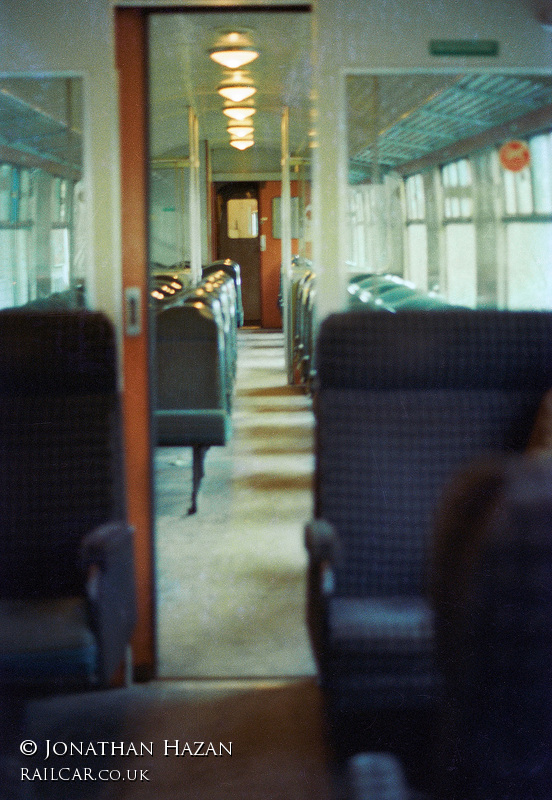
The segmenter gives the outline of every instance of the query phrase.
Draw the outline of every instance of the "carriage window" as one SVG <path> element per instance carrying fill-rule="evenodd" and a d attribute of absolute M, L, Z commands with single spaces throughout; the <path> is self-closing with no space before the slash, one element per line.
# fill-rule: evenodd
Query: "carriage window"
<path fill-rule="evenodd" d="M 552 215 L 552 189 L 550 181 L 550 175 L 552 164 L 552 134 L 548 133 L 532 137 L 526 143 L 528 155 L 528 164 L 521 169 L 510 169 L 502 167 L 501 171 L 504 190 L 504 212 L 507 217 L 519 216 L 544 215 Z"/>
<path fill-rule="evenodd" d="M 550 176 L 552 171 L 552 133 L 546 133 L 546 134 L 533 137 L 529 142 L 529 147 L 531 155 L 531 172 L 534 200 L 534 209 L 537 214 L 552 214 L 552 185 L 550 180 Z"/>
<path fill-rule="evenodd" d="M 425 219 L 425 200 L 424 193 L 423 178 L 421 174 L 417 174 L 407 178 L 405 184 L 406 196 L 407 218 L 410 221 L 420 221 Z"/>
<path fill-rule="evenodd" d="M 258 203 L 256 199 L 243 198 L 245 199 L 232 199 L 227 202 L 227 219 L 228 237 L 241 239 L 254 238 L 258 237 Z"/>
<path fill-rule="evenodd" d="M 31 170 L 25 169 L 20 169 L 19 194 L 19 212 L 18 217 L 21 224 L 32 222 L 32 209 L 33 189 L 32 174 Z"/>
<path fill-rule="evenodd" d="M 413 282 L 421 292 L 437 292 L 440 301 L 471 308 L 552 309 L 552 271 L 549 266 L 552 231 L 552 78 L 549 74 L 501 72 L 432 72 L 350 73 L 345 80 L 348 165 L 348 215 L 343 214 L 347 248 L 343 251 L 357 272 L 393 272 Z M 360 216 L 356 194 L 365 191 L 372 214 Z"/>
<path fill-rule="evenodd" d="M 63 299 L 70 305 L 82 304 L 82 295 L 75 287 L 82 282 L 87 264 L 76 267 L 75 253 L 86 251 L 81 242 L 76 241 L 74 203 L 75 187 L 82 178 L 82 82 L 79 78 L 54 78 L 2 78 L 0 84 L 0 308 L 25 305 L 35 301 L 45 302 L 54 293 L 67 292 Z"/>
<path fill-rule="evenodd" d="M 472 180 L 470 164 L 467 158 L 445 165 L 441 170 L 444 199 L 444 210 L 445 218 L 459 220 L 472 218 Z"/>

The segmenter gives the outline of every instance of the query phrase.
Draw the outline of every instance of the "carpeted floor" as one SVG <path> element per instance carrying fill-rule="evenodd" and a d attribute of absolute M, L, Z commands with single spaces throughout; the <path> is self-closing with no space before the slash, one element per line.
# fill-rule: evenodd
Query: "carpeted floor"
<path fill-rule="evenodd" d="M 239 333 L 238 369 L 232 418 L 233 434 L 229 445 L 208 450 L 196 515 L 187 516 L 191 477 L 191 449 L 160 447 L 156 453 L 156 528 L 159 677 L 178 678 L 213 678 L 309 676 L 315 671 L 304 620 L 306 555 L 303 544 L 303 529 L 312 512 L 311 476 L 313 467 L 312 444 L 313 417 L 310 398 L 301 388 L 286 386 L 282 333 L 244 328 Z"/>

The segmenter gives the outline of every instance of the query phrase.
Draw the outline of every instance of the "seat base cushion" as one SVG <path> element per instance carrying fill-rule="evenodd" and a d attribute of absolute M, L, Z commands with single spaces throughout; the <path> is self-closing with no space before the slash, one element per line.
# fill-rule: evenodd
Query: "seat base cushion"
<path fill-rule="evenodd" d="M 363 705 L 382 707 L 418 707 L 434 703 L 439 696 L 440 682 L 434 663 L 434 632 L 433 613 L 428 603 L 421 597 L 366 598 L 334 597 L 330 600 L 328 611 L 328 645 L 322 661 L 322 683 L 329 691 L 361 696 Z"/>
<path fill-rule="evenodd" d="M 94 683 L 98 657 L 97 643 L 87 621 L 85 600 L 81 596 L 57 599 L 37 600 L 0 600 L 0 685 L 14 687 L 79 684 Z"/>
<path fill-rule="evenodd" d="M 226 411 L 219 409 L 158 409 L 155 413 L 155 419 L 157 428 L 158 444 L 168 446 L 191 446 L 195 445 L 216 446 L 222 446 L 226 444 L 230 437 L 231 432 L 229 416 Z"/>

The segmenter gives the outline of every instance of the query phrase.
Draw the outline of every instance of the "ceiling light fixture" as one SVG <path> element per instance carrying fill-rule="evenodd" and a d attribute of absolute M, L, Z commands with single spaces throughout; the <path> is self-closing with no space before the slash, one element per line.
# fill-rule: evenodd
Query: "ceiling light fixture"
<path fill-rule="evenodd" d="M 210 57 L 219 64 L 230 69 L 237 69 L 245 65 L 250 63 L 258 57 L 259 53 L 253 48 L 227 48 L 220 50 L 214 50 L 210 52 Z"/>
<path fill-rule="evenodd" d="M 233 138 L 240 139 L 248 136 L 253 133 L 254 129 L 253 124 L 245 123 L 241 124 L 234 122 L 230 122 L 227 126 L 227 131 L 231 136 Z"/>
<path fill-rule="evenodd" d="M 238 72 L 235 77 L 227 79 L 220 84 L 217 91 L 224 98 L 233 102 L 238 103 L 251 97 L 256 93 L 257 89 L 251 82 L 242 78 Z"/>
<path fill-rule="evenodd" d="M 219 64 L 230 69 L 237 69 L 253 61 L 259 56 L 259 52 L 253 47 L 247 33 L 249 32 L 242 30 L 231 31 L 223 32 L 216 45 L 209 50 L 210 58 Z"/>
<path fill-rule="evenodd" d="M 252 106 L 226 106 L 223 110 L 224 114 L 231 119 L 242 121 L 252 116 L 257 110 Z"/>
<path fill-rule="evenodd" d="M 230 145 L 237 149 L 242 151 L 254 145 L 254 141 L 252 137 L 251 138 L 231 139 Z"/>

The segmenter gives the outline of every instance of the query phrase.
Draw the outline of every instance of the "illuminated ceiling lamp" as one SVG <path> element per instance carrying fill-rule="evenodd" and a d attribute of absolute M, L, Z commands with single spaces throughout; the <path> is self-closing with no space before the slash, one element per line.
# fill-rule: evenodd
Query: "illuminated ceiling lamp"
<path fill-rule="evenodd" d="M 210 56 L 217 63 L 230 69 L 238 69 L 250 63 L 258 57 L 259 53 L 252 45 L 247 30 L 221 31 L 221 35 L 216 45 L 208 51 Z"/>
<path fill-rule="evenodd" d="M 231 138 L 230 145 L 235 148 L 242 151 L 254 145 L 254 140 L 252 136 L 249 136 L 244 138 Z"/>
<path fill-rule="evenodd" d="M 256 110 L 252 105 L 225 105 L 223 112 L 228 118 L 238 121 L 242 121 L 249 118 L 255 114 Z"/>
<path fill-rule="evenodd" d="M 235 103 L 239 103 L 253 96 L 257 91 L 251 80 L 242 73 L 237 70 L 233 75 L 222 81 L 217 90 L 222 97 Z"/>
<path fill-rule="evenodd" d="M 234 122 L 230 122 L 227 126 L 227 131 L 233 139 L 241 139 L 247 137 L 254 132 L 254 128 L 252 124 L 246 122 L 242 123 Z"/>

